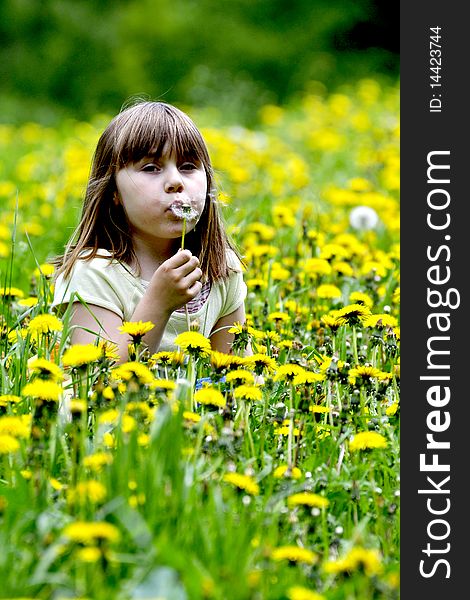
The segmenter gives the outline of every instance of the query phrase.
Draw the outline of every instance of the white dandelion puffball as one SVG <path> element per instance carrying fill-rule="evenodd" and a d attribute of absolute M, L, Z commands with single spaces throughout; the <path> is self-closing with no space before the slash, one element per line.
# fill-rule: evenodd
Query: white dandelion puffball
<path fill-rule="evenodd" d="M 175 216 L 180 219 L 185 219 L 189 221 L 195 220 L 199 215 L 197 211 L 189 204 L 183 204 L 175 203 L 170 206 L 170 209 Z"/>
<path fill-rule="evenodd" d="M 368 206 L 357 206 L 350 211 L 349 218 L 350 225 L 357 230 L 366 230 L 375 229 L 379 222 L 379 218 L 375 210 Z"/>

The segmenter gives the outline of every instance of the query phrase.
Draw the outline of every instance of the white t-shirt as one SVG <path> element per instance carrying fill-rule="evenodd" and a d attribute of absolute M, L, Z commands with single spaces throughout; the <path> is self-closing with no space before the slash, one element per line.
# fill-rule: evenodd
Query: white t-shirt
<path fill-rule="evenodd" d="M 100 248 L 98 257 L 88 260 L 77 260 L 67 281 L 60 274 L 55 283 L 53 306 L 54 310 L 71 301 L 79 301 L 76 295 L 88 305 L 95 305 L 109 310 L 117 314 L 124 321 L 130 321 L 135 309 L 145 292 L 148 283 L 135 275 L 128 266 L 112 258 L 109 251 Z M 236 310 L 245 300 L 247 289 L 243 277 L 240 261 L 232 250 L 227 250 L 227 263 L 232 271 L 227 279 L 217 281 L 209 287 L 205 286 L 199 295 L 192 302 L 193 308 L 190 312 L 190 319 L 199 321 L 199 332 L 208 337 L 218 320 Z M 173 312 L 166 326 L 159 350 L 174 351 L 174 337 L 187 330 L 187 319 L 184 308 Z"/>

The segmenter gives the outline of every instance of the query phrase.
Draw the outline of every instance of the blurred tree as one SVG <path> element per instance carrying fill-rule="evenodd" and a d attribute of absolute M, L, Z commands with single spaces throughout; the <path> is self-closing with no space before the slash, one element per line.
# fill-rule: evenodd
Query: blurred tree
<path fill-rule="evenodd" d="M 180 103 L 223 106 L 225 112 L 247 121 L 263 102 L 283 103 L 311 80 L 321 81 L 331 89 L 347 80 L 371 74 L 398 77 L 398 8 L 388 3 L 369 0 L 218 0 L 32 0 L 0 0 L 0 101 L 4 118 L 17 110 L 19 120 L 46 115 L 45 110 L 58 110 L 84 119 L 97 112 L 115 112 L 130 95 L 143 95 Z"/>

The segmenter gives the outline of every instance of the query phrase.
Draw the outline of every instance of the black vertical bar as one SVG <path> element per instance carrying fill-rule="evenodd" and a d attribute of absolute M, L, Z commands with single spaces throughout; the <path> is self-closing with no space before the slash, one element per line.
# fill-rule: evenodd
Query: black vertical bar
<path fill-rule="evenodd" d="M 466 179 L 470 169 L 468 100 L 465 93 L 468 68 L 466 42 L 470 37 L 468 22 L 465 16 L 465 3 L 454 0 L 413 2 L 402 0 L 400 6 L 401 74 L 401 326 L 402 330 L 401 453 L 402 508 L 401 519 L 401 597 L 405 600 L 419 598 L 433 599 L 470 597 L 467 585 L 467 541 L 470 531 L 467 515 L 470 453 L 468 419 L 470 408 L 468 336 L 470 329 L 465 310 L 468 306 L 470 229 L 467 214 L 470 201 Z"/>

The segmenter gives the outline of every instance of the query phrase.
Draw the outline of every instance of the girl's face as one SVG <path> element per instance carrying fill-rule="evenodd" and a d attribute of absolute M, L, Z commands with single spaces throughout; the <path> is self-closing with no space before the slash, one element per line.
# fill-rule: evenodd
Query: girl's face
<path fill-rule="evenodd" d="M 193 160 L 179 159 L 174 155 L 163 152 L 161 157 L 146 157 L 119 170 L 115 177 L 119 201 L 123 206 L 132 228 L 132 235 L 149 241 L 166 239 L 171 240 L 182 236 L 183 222 L 186 215 L 186 232 L 192 231 L 203 212 L 207 191 L 206 173 L 203 164 Z"/>

